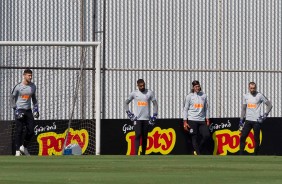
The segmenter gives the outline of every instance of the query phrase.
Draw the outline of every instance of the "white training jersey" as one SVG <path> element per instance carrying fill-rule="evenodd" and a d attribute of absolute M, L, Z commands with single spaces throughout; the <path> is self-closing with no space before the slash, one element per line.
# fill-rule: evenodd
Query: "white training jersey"
<path fill-rule="evenodd" d="M 207 96 L 205 93 L 201 92 L 198 93 L 194 92 L 196 93 L 191 93 L 186 96 L 184 104 L 183 113 L 183 120 L 187 120 L 188 117 L 188 120 L 199 121 L 205 121 L 205 118 L 208 118 L 208 107 Z"/>
<path fill-rule="evenodd" d="M 151 101 L 155 101 L 156 99 L 153 91 L 149 90 L 150 89 L 145 89 L 144 93 L 139 90 L 136 90 L 131 93 L 128 98 L 129 102 L 130 101 L 134 100 L 134 108 L 133 113 L 137 116 L 137 120 L 149 120 L 150 118 L 150 109 Z"/>
<path fill-rule="evenodd" d="M 263 104 L 268 101 L 268 100 L 264 95 L 258 92 L 257 93 L 253 95 L 250 93 L 244 94 L 243 99 L 243 104 L 245 104 L 247 105 L 246 114 L 246 120 L 251 121 L 257 121 L 258 117 L 263 114 L 262 112 L 262 108 Z"/>

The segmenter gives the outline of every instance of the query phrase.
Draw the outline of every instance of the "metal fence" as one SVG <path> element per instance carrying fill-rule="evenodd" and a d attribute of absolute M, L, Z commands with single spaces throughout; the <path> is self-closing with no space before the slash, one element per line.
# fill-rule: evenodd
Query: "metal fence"
<path fill-rule="evenodd" d="M 240 105 L 242 101 L 242 95 L 247 92 L 247 83 L 254 80 L 258 85 L 258 90 L 266 95 L 273 103 L 274 107 L 270 116 L 281 117 L 282 103 L 281 84 L 282 62 L 281 57 L 282 29 L 282 2 L 278 0 L 188 0 L 134 0 L 130 1 L 122 0 L 71 0 L 14 1 L 8 0 L 1 0 L 0 5 L 0 40 L 97 41 L 102 41 L 101 57 L 102 61 L 102 118 L 126 118 L 123 108 L 123 102 L 136 87 L 137 78 L 144 78 L 148 88 L 154 90 L 160 107 L 159 118 L 181 118 L 184 97 L 189 93 L 192 81 L 196 79 L 200 81 L 204 90 L 209 96 L 211 117 L 238 117 L 240 113 Z M 1 72 L 2 80 L 9 81 L 20 75 L 20 70 L 13 71 L 2 68 L 12 63 L 3 63 L 1 58 Z M 6 96 L 1 95 L 1 101 L 3 105 L 1 117 L 7 117 L 6 103 Z M 2 87 L 1 94 L 9 92 L 7 87 Z M 61 102 L 47 98 L 45 100 L 57 104 Z M 40 70 L 35 71 L 39 81 L 41 77 Z M 54 79 L 53 86 L 63 85 Z M 18 62 L 18 67 L 23 65 Z M 47 71 L 51 74 L 55 71 Z"/>
<path fill-rule="evenodd" d="M 255 81 L 258 85 L 258 90 L 263 93 L 273 102 L 274 106 L 271 116 L 281 117 L 281 37 L 281 8 L 282 2 L 277 0 L 252 0 L 248 1 L 240 0 L 192 0 L 188 1 L 180 0 L 165 0 L 143 1 L 107 1 L 106 15 L 106 39 L 102 41 L 106 44 L 105 67 L 105 97 L 104 118 L 111 118 L 127 117 L 122 114 L 122 104 L 129 92 L 136 88 L 136 80 L 143 77 L 147 83 L 148 88 L 154 90 L 160 105 L 160 118 L 181 118 L 184 97 L 189 93 L 192 81 L 198 79 L 202 83 L 204 92 L 209 95 L 211 117 L 239 117 L 240 113 L 243 93 L 247 92 L 248 82 Z"/>

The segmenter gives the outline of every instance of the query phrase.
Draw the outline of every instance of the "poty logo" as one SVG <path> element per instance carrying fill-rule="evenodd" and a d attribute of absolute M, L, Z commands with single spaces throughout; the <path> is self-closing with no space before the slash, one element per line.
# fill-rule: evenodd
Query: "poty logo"
<path fill-rule="evenodd" d="M 175 145 L 176 139 L 176 135 L 175 130 L 171 128 L 167 129 L 161 129 L 160 127 L 156 127 L 152 130 L 153 131 L 148 133 L 147 143 L 146 154 L 149 154 L 153 152 L 156 153 L 160 153 L 164 155 L 169 154 L 173 149 Z M 134 149 L 135 132 L 133 131 L 131 132 L 129 132 L 126 136 L 126 140 L 128 144 L 127 152 L 126 155 L 134 155 L 135 150 Z M 141 147 L 140 145 L 139 152 L 140 154 Z"/>
<path fill-rule="evenodd" d="M 219 130 L 214 132 L 212 138 L 213 136 L 214 144 L 214 150 L 213 154 L 216 155 L 227 155 L 228 152 L 233 153 L 235 153 L 239 151 L 240 147 L 240 136 L 241 132 L 239 131 L 231 131 L 227 129 L 223 129 L 225 130 Z M 254 137 L 254 133 L 252 129 L 246 140 L 246 144 L 245 149 L 248 153 L 253 153 L 254 151 L 255 144 Z M 262 140 L 262 132 L 260 132 L 260 144 Z"/>
<path fill-rule="evenodd" d="M 39 145 L 39 151 L 38 155 L 61 155 L 62 153 L 62 149 L 65 139 L 67 129 L 64 133 L 60 134 L 58 134 L 54 132 L 50 132 L 42 133 L 37 137 L 37 141 Z M 70 128 L 66 145 L 73 144 L 78 144 L 82 149 L 82 153 L 84 153 L 88 145 L 89 139 L 89 135 L 87 131 L 88 130 L 83 129 L 79 130 L 74 130 Z"/>

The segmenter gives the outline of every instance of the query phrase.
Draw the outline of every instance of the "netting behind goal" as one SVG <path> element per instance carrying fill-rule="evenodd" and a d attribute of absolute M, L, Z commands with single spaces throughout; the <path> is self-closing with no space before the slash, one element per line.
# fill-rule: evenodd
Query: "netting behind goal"
<path fill-rule="evenodd" d="M 5 122 L 6 126 L 0 132 L 1 134 L 9 139 L 9 134 L 14 140 L 15 128 L 13 114 L 9 101 L 9 97 L 12 90 L 15 85 L 22 81 L 22 73 L 25 68 L 30 68 L 33 72 L 33 81 L 37 87 L 36 93 L 38 101 L 40 114 L 39 121 L 36 121 L 34 130 L 35 134 L 34 140 L 30 143 L 28 148 L 31 154 L 47 155 L 60 155 L 67 132 L 69 132 L 66 143 L 78 143 L 82 148 L 84 154 L 95 154 L 95 46 L 0 46 L 0 100 L 2 108 L 0 110 L 0 120 L 1 124 Z M 0 151 L 7 149 L 8 144 L 0 144 Z"/>

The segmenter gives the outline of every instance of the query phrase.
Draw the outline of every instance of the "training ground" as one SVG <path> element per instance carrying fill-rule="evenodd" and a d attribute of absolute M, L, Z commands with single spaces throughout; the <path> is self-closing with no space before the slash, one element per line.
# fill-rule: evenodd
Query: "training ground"
<path fill-rule="evenodd" d="M 56 156 L 46 157 L 32 156 L 28 157 L 24 156 L 20 157 L 10 156 L 0 156 L 0 184 L 7 184 L 17 183 L 24 184 L 36 184 L 40 183 L 57 184 L 61 183 L 72 184 L 84 184 L 88 183 L 94 184 L 103 183 L 128 184 L 126 183 L 141 184 L 150 183 L 155 184 L 176 183 L 174 184 L 188 183 L 192 184 L 199 183 L 224 184 L 241 183 L 258 183 L 269 184 L 273 183 L 282 184 L 282 157 L 276 156 L 196 156 L 188 155 L 178 156 L 172 155 L 164 156 L 148 155 L 146 156 Z"/>

